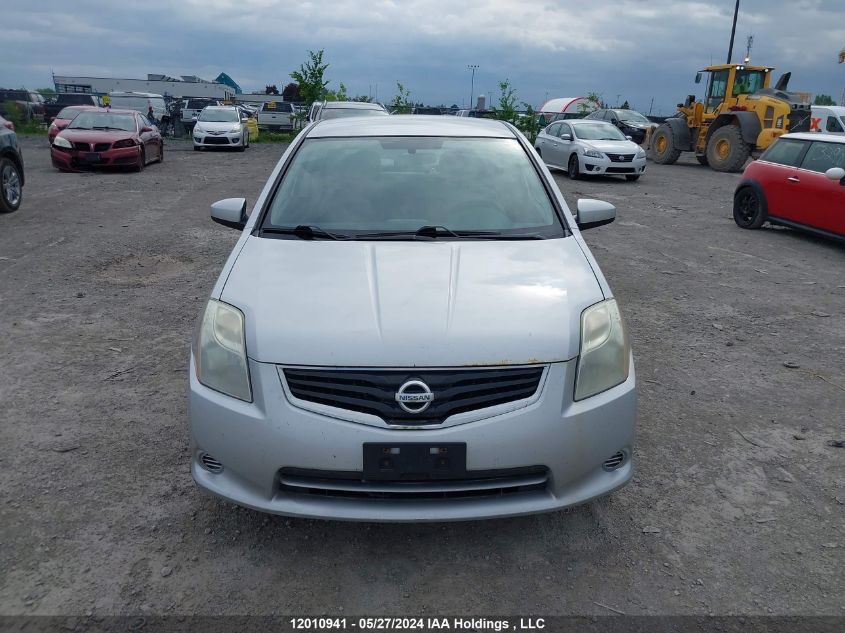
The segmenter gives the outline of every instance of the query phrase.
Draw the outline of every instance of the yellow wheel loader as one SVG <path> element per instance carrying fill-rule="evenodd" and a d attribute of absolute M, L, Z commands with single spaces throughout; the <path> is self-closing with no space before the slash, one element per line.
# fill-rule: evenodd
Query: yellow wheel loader
<path fill-rule="evenodd" d="M 744 65 L 726 64 L 710 66 L 696 74 L 696 83 L 700 83 L 703 75 L 708 75 L 704 100 L 697 102 L 694 95 L 690 95 L 684 104 L 678 104 L 678 112 L 658 127 L 651 136 L 650 147 L 653 160 L 661 164 L 674 164 L 682 152 L 693 151 L 700 163 L 722 172 L 740 172 L 749 157 L 767 148 L 780 136 L 788 132 L 809 131 L 810 121 L 810 105 L 802 94 L 787 92 L 787 86 L 791 73 L 786 73 L 779 79 L 774 88 L 769 88 L 773 68 Z"/>

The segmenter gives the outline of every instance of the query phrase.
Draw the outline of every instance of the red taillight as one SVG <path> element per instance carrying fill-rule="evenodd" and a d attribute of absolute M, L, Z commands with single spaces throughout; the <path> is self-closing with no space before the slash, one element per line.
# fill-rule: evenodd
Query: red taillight
<path fill-rule="evenodd" d="M 135 143 L 133 139 L 125 139 L 117 141 L 113 144 L 113 148 L 115 149 L 131 147 L 135 147 Z"/>
<path fill-rule="evenodd" d="M 15 130 L 14 125 L 11 121 L 4 121 L 3 126 L 12 131 L 14 131 Z"/>

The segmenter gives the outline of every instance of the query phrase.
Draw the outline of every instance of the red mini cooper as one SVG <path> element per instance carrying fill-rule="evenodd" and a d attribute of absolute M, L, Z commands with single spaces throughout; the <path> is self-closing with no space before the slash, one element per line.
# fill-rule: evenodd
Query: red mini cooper
<path fill-rule="evenodd" d="M 837 239 L 845 239 L 845 136 L 819 133 L 784 134 L 757 160 L 748 165 L 734 194 L 734 219 L 738 226 L 749 229 L 759 228 L 766 222 L 790 226 Z"/>

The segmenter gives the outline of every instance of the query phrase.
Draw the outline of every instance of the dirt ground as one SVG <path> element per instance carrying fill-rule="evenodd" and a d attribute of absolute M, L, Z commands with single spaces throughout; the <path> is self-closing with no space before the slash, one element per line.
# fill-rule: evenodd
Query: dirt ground
<path fill-rule="evenodd" d="M 197 315 L 238 234 L 210 222 L 207 207 L 217 199 L 239 195 L 254 201 L 284 146 L 254 145 L 245 154 L 192 152 L 187 144 L 168 143 L 165 162 L 137 173 L 60 174 L 51 167 L 46 140 L 25 138 L 26 184 L 23 207 L 0 223 L 0 614 L 128 614 L 609 614 L 609 608 L 629 614 L 845 614 L 845 449 L 827 444 L 845 436 L 845 247 L 785 229 L 741 230 L 732 221 L 730 204 L 737 175 L 719 174 L 689 161 L 670 167 L 651 165 L 641 182 L 557 180 L 571 205 L 577 197 L 598 197 L 618 205 L 616 223 L 584 233 L 622 306 L 632 337 L 641 399 L 634 483 L 607 498 L 557 514 L 472 523 L 409 525 L 349 524 L 270 517 L 201 495 L 190 480 L 186 411 L 186 373 L 190 335 Z"/>

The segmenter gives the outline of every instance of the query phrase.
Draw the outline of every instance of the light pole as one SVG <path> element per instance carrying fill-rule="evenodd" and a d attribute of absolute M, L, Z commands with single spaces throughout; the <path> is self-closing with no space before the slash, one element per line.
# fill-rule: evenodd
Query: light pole
<path fill-rule="evenodd" d="M 474 74 L 476 69 L 480 66 L 476 64 L 471 64 L 467 65 L 467 69 L 471 70 L 472 74 L 471 75 L 471 89 L 469 103 L 469 110 L 473 109 L 473 103 L 474 81 Z"/>

